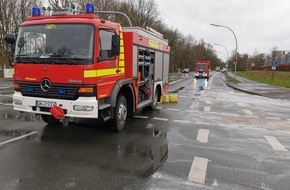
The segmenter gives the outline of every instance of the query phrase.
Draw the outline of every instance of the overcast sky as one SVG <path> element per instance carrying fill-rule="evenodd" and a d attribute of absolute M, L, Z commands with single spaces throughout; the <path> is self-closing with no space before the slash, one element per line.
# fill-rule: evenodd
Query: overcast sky
<path fill-rule="evenodd" d="M 196 40 L 204 39 L 205 42 L 211 44 L 220 44 L 225 46 L 230 53 L 235 50 L 235 41 L 234 36 L 231 31 L 225 28 L 209 26 L 212 23 L 226 26 L 232 29 L 236 35 L 238 43 L 238 52 L 252 54 L 256 50 L 260 53 L 265 53 L 269 54 L 271 49 L 276 46 L 280 50 L 290 50 L 290 0 L 155 0 L 162 14 L 161 17 L 169 27 L 177 28 L 185 35 L 191 34 Z M 221 52 L 219 56 L 221 59 L 225 59 L 226 49 L 220 46 L 214 46 L 217 52 Z"/>

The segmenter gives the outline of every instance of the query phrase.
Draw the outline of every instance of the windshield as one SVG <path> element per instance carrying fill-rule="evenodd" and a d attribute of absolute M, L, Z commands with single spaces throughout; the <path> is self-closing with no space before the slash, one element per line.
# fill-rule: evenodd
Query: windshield
<path fill-rule="evenodd" d="M 93 55 L 94 28 L 92 25 L 82 24 L 51 24 L 47 25 L 41 25 L 25 26 L 21 27 L 18 36 L 16 44 L 15 61 L 18 62 L 27 62 L 40 63 L 47 62 L 68 63 L 74 63 L 78 64 L 85 63 L 92 63 Z"/>
<path fill-rule="evenodd" d="M 207 67 L 207 65 L 205 64 L 197 64 L 196 67 L 198 69 L 206 69 Z"/>

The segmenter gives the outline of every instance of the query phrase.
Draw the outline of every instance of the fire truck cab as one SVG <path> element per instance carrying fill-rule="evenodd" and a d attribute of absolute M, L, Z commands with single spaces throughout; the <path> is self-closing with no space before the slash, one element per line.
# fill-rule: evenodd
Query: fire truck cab
<path fill-rule="evenodd" d="M 127 117 L 132 117 L 136 111 L 146 107 L 155 108 L 162 95 L 168 87 L 170 46 L 161 34 L 149 28 L 131 27 L 123 27 L 119 24 L 103 20 L 94 14 L 93 5 L 88 4 L 85 14 L 69 14 L 60 12 L 47 16 L 41 16 L 39 9 L 33 10 L 33 16 L 28 18 L 22 23 L 17 35 L 7 34 L 5 41 L 15 47 L 13 69 L 14 88 L 13 103 L 14 109 L 23 112 L 28 112 L 41 115 L 43 121 L 51 125 L 58 124 L 62 122 L 67 123 L 72 118 L 93 118 L 109 122 L 113 131 L 120 131 L 124 128 Z"/>

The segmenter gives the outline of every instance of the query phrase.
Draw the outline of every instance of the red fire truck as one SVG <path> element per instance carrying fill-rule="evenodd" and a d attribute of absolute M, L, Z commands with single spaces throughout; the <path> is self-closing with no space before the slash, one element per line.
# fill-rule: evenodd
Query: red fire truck
<path fill-rule="evenodd" d="M 209 60 L 196 60 L 194 69 L 195 77 L 204 77 L 209 78 L 210 75 L 211 65 Z"/>
<path fill-rule="evenodd" d="M 66 124 L 73 118 L 94 118 L 109 122 L 113 131 L 121 131 L 125 125 L 127 117 L 132 117 L 136 111 L 146 107 L 155 108 L 163 93 L 168 88 L 170 47 L 161 34 L 151 29 L 136 27 L 123 27 L 118 23 L 106 21 L 95 15 L 93 4 L 87 4 L 85 13 L 75 14 L 65 11 L 53 13 L 48 16 L 41 16 L 40 9 L 33 8 L 33 15 L 29 17 L 22 23 L 17 35 L 7 34 L 5 39 L 11 46 L 15 46 L 13 65 L 14 91 L 13 100 L 14 110 L 39 114 L 43 121 L 51 125 L 62 123 Z"/>

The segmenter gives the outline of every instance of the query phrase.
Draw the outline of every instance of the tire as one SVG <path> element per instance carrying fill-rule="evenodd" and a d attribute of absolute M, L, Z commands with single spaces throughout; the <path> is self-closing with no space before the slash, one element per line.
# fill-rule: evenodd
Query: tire
<path fill-rule="evenodd" d="M 56 119 L 51 115 L 49 115 L 41 114 L 41 117 L 44 122 L 50 125 L 56 125 L 60 124 L 60 120 Z"/>
<path fill-rule="evenodd" d="M 123 95 L 119 95 L 117 99 L 116 107 L 114 109 L 114 117 L 111 122 L 110 126 L 112 130 L 116 132 L 120 132 L 125 126 L 126 121 L 128 113 L 127 110 L 127 103 L 126 99 Z"/>
<path fill-rule="evenodd" d="M 150 105 L 150 109 L 153 110 L 155 110 L 157 106 L 158 98 L 158 91 L 156 88 L 154 95 L 153 103 Z"/>

